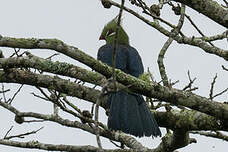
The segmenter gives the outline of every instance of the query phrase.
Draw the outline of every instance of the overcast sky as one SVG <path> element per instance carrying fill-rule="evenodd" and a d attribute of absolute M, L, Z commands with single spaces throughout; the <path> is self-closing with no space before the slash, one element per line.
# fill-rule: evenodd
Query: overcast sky
<path fill-rule="evenodd" d="M 110 9 L 104 9 L 98 0 L 41 0 L 37 1 L 25 0 L 16 1 L 14 0 L 6 0 L 1 2 L 0 9 L 1 18 L 0 27 L 2 36 L 34 38 L 57 38 L 69 44 L 79 48 L 95 58 L 97 51 L 105 42 L 97 40 L 105 24 L 118 14 L 118 9 L 114 7 Z M 223 59 L 213 55 L 207 54 L 202 50 L 198 48 L 185 45 L 180 45 L 174 42 L 168 50 L 165 59 L 165 63 L 169 79 L 173 81 L 179 80 L 180 82 L 174 87 L 182 89 L 188 82 L 187 71 L 190 70 L 192 78 L 197 77 L 195 85 L 200 89 L 194 92 L 202 96 L 208 97 L 211 82 L 216 73 L 219 75 L 215 87 L 217 93 L 228 87 L 228 73 L 223 71 L 221 65 L 228 67 L 228 64 Z M 3 138 L 10 126 L 14 126 L 13 130 L 11 134 L 23 133 L 37 129 L 42 126 L 46 127 L 37 134 L 19 140 L 25 141 L 38 139 L 41 142 L 57 144 L 92 145 L 97 146 L 95 136 L 90 136 L 89 134 L 77 129 L 67 128 L 51 123 L 43 123 L 18 125 L 13 120 L 15 116 L 0 107 L 1 124 L 0 133 L 0 138 Z M 157 63 L 157 57 L 159 52 L 167 38 L 156 30 L 126 12 L 124 14 L 123 25 L 129 35 L 131 45 L 136 48 L 142 57 L 145 69 L 149 68 L 158 82 L 160 78 Z M 19 94 L 13 104 L 14 106 L 23 111 L 32 111 L 46 113 L 52 112 L 52 105 L 38 99 L 36 101 L 30 92 L 39 92 L 30 87 L 25 86 Z M 181 152 L 198 151 L 200 150 L 214 152 L 226 152 L 227 142 L 219 140 L 190 135 L 197 138 L 197 144 L 192 144 L 180 150 Z M 203 33 L 208 36 L 221 33 L 226 30 L 216 23 L 187 7 L 186 13 L 191 16 Z M 161 13 L 162 17 L 176 25 L 178 18 L 171 12 L 169 7 L 165 6 Z M 158 145 L 161 139 L 141 138 L 142 143 L 148 147 L 153 148 Z M 186 19 L 183 29 L 187 36 L 199 36 Z M 53 51 L 45 50 L 28 50 L 33 53 L 42 57 L 47 57 L 53 53 Z M 87 67 L 64 56 L 53 58 L 56 60 L 72 63 L 85 67 Z M 91 107 L 83 101 L 78 101 L 72 98 L 78 106 L 89 110 Z M 0 145 L 0 151 L 9 151 L 14 152 L 23 150 Z M 228 45 L 225 40 L 214 43 L 226 50 Z M 104 148 L 112 148 L 114 147 L 108 140 L 102 139 Z M 15 91 L 20 85 L 5 84 L 5 89 L 9 88 Z M 14 51 L 10 48 L 0 48 L 6 56 Z M 222 96 L 215 99 L 217 101 L 227 101 L 228 94 L 227 93 Z M 101 121 L 106 122 L 107 118 L 101 109 Z M 147 0 L 148 5 L 156 1 Z M 26 150 L 24 152 L 39 151 L 37 150 Z M 6 96 L 10 99 L 10 93 Z M 137 12 L 141 12 L 138 8 Z M 65 117 L 71 118 L 69 115 Z"/>

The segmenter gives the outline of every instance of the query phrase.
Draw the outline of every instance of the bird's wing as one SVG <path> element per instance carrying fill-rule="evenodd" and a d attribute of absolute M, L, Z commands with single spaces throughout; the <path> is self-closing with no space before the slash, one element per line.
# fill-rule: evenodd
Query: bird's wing
<path fill-rule="evenodd" d="M 139 77 L 139 75 L 143 74 L 144 70 L 144 69 L 141 57 L 140 56 L 136 49 L 130 46 L 128 48 L 128 53 L 127 68 L 129 72 L 129 74 L 130 74 L 136 77 Z"/>

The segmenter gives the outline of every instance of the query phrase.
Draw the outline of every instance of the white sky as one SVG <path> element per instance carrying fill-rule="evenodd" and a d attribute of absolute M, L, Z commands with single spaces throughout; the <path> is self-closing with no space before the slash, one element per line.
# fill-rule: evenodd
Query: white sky
<path fill-rule="evenodd" d="M 1 1 L 0 10 L 1 18 L 0 27 L 2 36 L 36 38 L 56 38 L 61 40 L 68 44 L 75 46 L 83 50 L 88 54 L 96 58 L 97 49 L 105 43 L 97 40 L 105 24 L 117 15 L 118 9 L 114 7 L 110 9 L 104 9 L 98 0 L 69 0 L 65 1 L 61 0 L 40 0 L 38 1 L 24 0 L 17 1 L 13 0 Z M 197 77 L 195 85 L 199 87 L 199 91 L 194 92 L 203 96 L 208 97 L 211 82 L 216 73 L 219 75 L 215 87 L 215 93 L 227 88 L 228 84 L 228 73 L 222 70 L 221 65 L 228 67 L 228 64 L 223 59 L 216 56 L 204 53 L 204 51 L 198 48 L 185 45 L 180 45 L 174 42 L 170 47 L 166 55 L 165 62 L 168 76 L 172 81 L 181 80 L 175 87 L 182 88 L 188 83 L 187 71 L 190 70 L 192 78 Z M 22 141 L 35 140 L 37 139 L 42 142 L 57 144 L 66 143 L 64 144 L 85 145 L 90 144 L 96 146 L 96 138 L 78 129 L 67 128 L 51 123 L 40 124 L 42 123 L 18 125 L 13 120 L 15 116 L 0 107 L 1 122 L 0 137 L 1 139 L 13 124 L 14 128 L 10 135 L 26 132 L 37 129 L 42 126 L 46 127 L 37 134 L 27 137 Z M 154 75 L 157 81 L 160 81 L 158 67 L 156 62 L 159 51 L 167 39 L 166 37 L 133 16 L 125 12 L 124 15 L 123 25 L 129 35 L 131 45 L 137 49 L 142 57 L 145 69 L 149 68 Z M 40 100 L 35 100 L 30 93 L 35 92 L 33 88 L 25 86 L 19 94 L 13 104 L 19 109 L 23 111 L 31 111 L 46 113 L 52 111 L 50 104 Z M 193 144 L 181 149 L 182 152 L 195 151 L 203 150 L 213 152 L 226 152 L 227 142 L 219 140 L 191 135 L 191 137 L 197 138 L 197 144 Z M 221 34 L 225 29 L 216 23 L 189 8 L 185 11 L 189 14 L 205 35 Z M 176 25 L 178 17 L 174 16 L 169 7 L 165 6 L 161 13 L 163 17 Z M 141 138 L 140 141 L 149 148 L 153 148 L 160 143 L 160 138 L 153 139 L 149 138 Z M 189 36 L 194 35 L 199 36 L 186 19 L 183 31 Z M 53 53 L 53 51 L 45 50 L 31 50 L 32 53 L 43 57 L 47 57 Z M 58 60 L 73 63 L 85 67 L 87 67 L 64 56 L 54 58 Z M 8 151 L 15 152 L 22 149 L 8 147 L 0 145 L 0 151 Z M 84 109 L 91 109 L 87 104 L 74 98 L 75 103 Z M 221 41 L 214 43 L 226 50 L 228 45 L 226 41 Z M 7 48 L 1 48 L 6 56 L 13 52 L 13 49 Z M 228 94 L 227 93 L 222 96 L 215 99 L 217 101 L 227 101 Z M 113 146 L 108 140 L 104 140 L 104 148 L 113 148 Z M 8 84 L 4 86 L 13 90 L 17 89 L 18 85 Z M 105 122 L 107 119 L 102 110 L 100 120 Z M 23 149 L 24 152 L 39 151 L 33 150 Z M 156 1 L 147 0 L 148 5 Z M 141 12 L 138 8 L 137 12 Z"/>

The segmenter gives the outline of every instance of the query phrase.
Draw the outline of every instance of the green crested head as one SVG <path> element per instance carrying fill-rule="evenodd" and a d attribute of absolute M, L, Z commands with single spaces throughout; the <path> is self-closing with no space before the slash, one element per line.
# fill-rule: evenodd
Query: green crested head
<path fill-rule="evenodd" d="M 99 40 L 105 40 L 107 44 L 114 44 L 115 35 L 116 35 L 117 22 L 118 16 L 116 17 L 104 26 L 103 30 L 100 36 Z M 117 42 L 118 44 L 129 45 L 129 39 L 127 34 L 124 30 L 122 26 L 120 25 L 119 29 L 118 34 Z"/>

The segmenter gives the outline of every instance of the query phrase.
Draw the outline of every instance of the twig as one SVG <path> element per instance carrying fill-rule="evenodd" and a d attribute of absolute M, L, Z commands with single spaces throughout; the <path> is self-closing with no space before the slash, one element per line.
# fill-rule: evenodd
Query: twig
<path fill-rule="evenodd" d="M 226 5 L 227 8 L 228 6 L 228 2 L 225 0 L 223 0 Z"/>
<path fill-rule="evenodd" d="M 170 86 L 173 86 L 180 82 L 181 81 L 177 80 L 173 82 L 170 82 Z"/>
<path fill-rule="evenodd" d="M 44 122 L 46 120 L 25 120 L 24 122 L 28 123 L 39 122 Z"/>
<path fill-rule="evenodd" d="M 46 98 L 36 94 L 32 92 L 31 94 L 36 97 L 42 99 L 46 101 L 50 100 Z"/>
<path fill-rule="evenodd" d="M 68 105 L 76 111 L 81 114 L 82 114 L 81 110 L 76 106 L 69 101 L 66 97 L 67 96 L 63 96 L 63 102 L 64 100 L 67 104 Z"/>
<path fill-rule="evenodd" d="M 51 97 L 48 96 L 50 95 L 46 95 L 48 94 L 44 92 L 44 90 L 39 87 L 35 87 L 41 92 L 41 94 L 45 95 L 44 96 L 47 100 L 45 101 L 52 101 Z"/>
<path fill-rule="evenodd" d="M 100 152 L 100 151 L 103 152 L 103 149 L 101 144 L 100 135 L 98 123 L 98 118 L 99 110 L 99 106 L 101 102 L 101 100 L 100 100 L 103 94 L 104 93 L 100 93 L 100 94 L 96 102 L 95 111 L 95 125 L 96 129 L 95 130 L 97 143 L 99 148 L 99 151 Z"/>
<path fill-rule="evenodd" d="M 37 133 L 39 131 L 45 127 L 42 127 L 37 130 L 25 133 L 11 136 L 6 137 L 5 135 L 4 139 L 7 140 L 14 138 L 24 138 L 24 136 L 25 136 Z"/>
<path fill-rule="evenodd" d="M 172 24 L 158 16 L 153 13 L 150 13 L 146 11 L 143 11 L 143 13 L 145 13 L 147 15 L 151 16 L 153 18 L 158 20 L 172 28 L 176 28 L 176 26 Z M 141 1 L 144 5 L 140 5 L 139 3 L 133 3 L 140 7 L 144 10 L 150 10 L 148 6 L 144 3 Z M 124 8 L 126 10 L 130 12 L 130 9 Z M 118 7 L 116 3 L 112 3 L 112 4 L 117 6 Z M 184 33 L 180 32 L 181 35 L 184 35 L 182 34 Z"/>
<path fill-rule="evenodd" d="M 121 3 L 121 5 L 118 17 L 117 19 L 118 19 L 117 21 L 116 32 L 114 40 L 114 47 L 112 59 L 113 76 L 112 76 L 114 81 L 116 81 L 116 74 L 115 70 L 116 64 L 117 45 L 117 40 L 118 38 L 120 25 L 121 19 L 122 14 L 125 0 L 122 0 Z"/>
<path fill-rule="evenodd" d="M 192 85 L 196 79 L 195 77 L 192 81 L 190 74 L 190 72 L 188 69 L 188 73 L 187 71 L 189 81 L 188 85 L 187 85 L 181 90 L 186 91 L 184 90 L 189 91 L 192 91 L 198 89 L 197 87 L 192 88 Z M 188 89 L 189 90 L 187 90 L 187 89 Z"/>
<path fill-rule="evenodd" d="M 1 93 L 5 93 L 11 90 L 9 89 L 1 91 L 0 92 Z"/>
<path fill-rule="evenodd" d="M 95 113 L 94 112 L 94 108 L 95 104 L 93 102 L 91 109 L 91 114 Z"/>
<path fill-rule="evenodd" d="M 123 149 L 122 143 L 121 145 L 122 146 L 120 146 L 113 141 L 111 140 L 109 140 L 112 144 L 119 148 Z"/>
<path fill-rule="evenodd" d="M 217 77 L 217 72 L 215 76 L 216 77 L 214 77 L 212 82 L 211 85 L 209 96 L 209 99 L 212 100 L 213 100 L 213 95 L 214 87 Z"/>
<path fill-rule="evenodd" d="M 148 71 L 150 78 L 153 83 L 156 83 L 155 79 L 148 66 L 147 72 Z"/>
<path fill-rule="evenodd" d="M 51 60 L 52 57 L 60 55 L 60 53 L 54 53 L 54 54 L 46 58 L 47 59 Z"/>
<path fill-rule="evenodd" d="M 145 3 L 140 0 L 136 0 L 139 2 L 139 6 L 142 8 L 144 13 L 150 13 L 146 11 L 149 10 L 149 9 Z"/>
<path fill-rule="evenodd" d="M 223 94 L 224 93 L 228 91 L 228 88 L 225 89 L 219 93 L 216 94 L 212 97 L 214 98 Z"/>
<path fill-rule="evenodd" d="M 20 51 L 20 47 L 17 51 L 16 48 L 14 48 L 14 53 L 9 57 L 13 57 L 15 54 L 18 58 L 19 56 L 18 52 Z"/>
<path fill-rule="evenodd" d="M 83 111 L 82 113 L 81 110 L 71 103 L 66 99 L 63 100 L 71 107 L 79 113 L 77 113 L 67 108 L 65 104 L 59 99 L 58 95 L 54 94 L 51 92 L 52 93 L 49 101 L 51 101 L 53 103 L 57 106 L 61 108 L 61 110 L 62 110 L 82 120 L 85 120 L 84 121 L 84 122 L 82 121 L 82 123 L 86 123 L 86 122 L 91 123 L 95 123 L 93 124 L 97 123 L 95 121 L 91 119 L 93 117 L 90 117 L 83 115 Z M 105 128 L 105 124 L 104 126 L 101 122 L 97 122 L 98 126 L 103 127 L 101 128 Z"/>
<path fill-rule="evenodd" d="M 12 125 L 5 135 L 3 139 L 5 139 L 13 128 L 13 127 Z"/>
<path fill-rule="evenodd" d="M 121 19 L 122 14 L 125 0 L 122 0 L 121 3 L 121 5 L 118 17 L 116 29 L 116 34 L 114 40 L 114 48 L 112 58 L 112 77 L 114 81 L 114 88 L 116 91 L 116 82 L 115 84 L 116 78 L 116 70 L 115 72 L 116 62 L 117 47 L 118 43 L 117 45 L 117 40 L 118 38 L 120 25 Z M 102 91 L 99 96 L 96 102 L 95 113 L 95 120 L 96 132 L 96 136 L 97 142 L 99 149 L 99 151 L 103 151 L 103 149 L 101 143 L 99 132 L 98 122 L 98 118 L 99 108 L 101 101 L 100 99 L 104 96 L 104 91 L 105 91 L 103 87 Z"/>
<path fill-rule="evenodd" d="M 205 36 L 201 31 L 192 20 L 191 17 L 186 14 L 185 13 L 185 17 L 187 17 L 187 18 L 193 26 L 200 34 L 201 36 L 205 37 Z M 213 47 L 214 46 L 213 43 L 212 44 L 209 40 L 209 45 L 210 43 Z"/>
<path fill-rule="evenodd" d="M 228 71 L 228 67 L 227 69 L 223 64 L 222 66 L 223 70 Z"/>
<path fill-rule="evenodd" d="M 4 102 L 7 103 L 8 102 L 6 98 L 5 93 L 6 92 L 4 88 L 4 84 L 2 82 L 2 91 Z M 8 89 L 7 88 L 7 90 L 8 90 Z"/>
<path fill-rule="evenodd" d="M 21 90 L 23 86 L 23 83 L 19 88 L 14 94 L 12 98 L 8 100 L 10 101 L 8 101 L 10 105 L 16 96 Z"/>
<path fill-rule="evenodd" d="M 97 142 L 98 146 L 101 152 L 102 150 L 103 152 L 100 139 L 100 134 L 98 124 L 98 122 L 99 108 L 102 98 L 108 93 L 106 92 L 110 92 L 109 90 L 111 89 L 109 88 L 111 83 L 114 82 L 115 84 L 115 80 L 111 79 L 109 79 L 105 85 L 103 87 L 96 101 L 95 112 L 95 128 L 96 126 L 95 130 Z M 114 89 L 115 91 L 115 88 Z"/>

